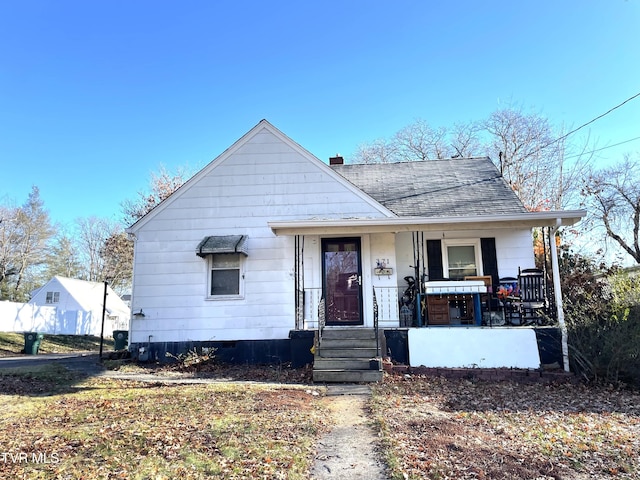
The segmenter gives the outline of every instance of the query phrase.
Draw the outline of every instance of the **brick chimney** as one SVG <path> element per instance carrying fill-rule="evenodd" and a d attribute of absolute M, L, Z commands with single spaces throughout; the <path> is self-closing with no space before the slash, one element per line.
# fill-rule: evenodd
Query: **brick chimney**
<path fill-rule="evenodd" d="M 344 164 L 344 159 L 340 154 L 336 154 L 336 156 L 332 157 L 329 158 L 329 165 L 340 165 Z"/>

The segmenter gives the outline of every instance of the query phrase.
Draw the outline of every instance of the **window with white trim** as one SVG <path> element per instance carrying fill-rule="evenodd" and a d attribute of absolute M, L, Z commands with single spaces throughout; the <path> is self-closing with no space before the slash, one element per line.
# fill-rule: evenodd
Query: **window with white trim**
<path fill-rule="evenodd" d="M 479 240 L 447 240 L 443 242 L 443 264 L 445 271 L 445 276 L 452 280 L 463 280 L 465 276 L 473 276 L 482 275 L 482 265 L 480 257 L 480 245 Z"/>
<path fill-rule="evenodd" d="M 209 255 L 208 297 L 213 299 L 240 298 L 243 296 L 243 283 L 244 275 L 242 269 L 243 263 L 241 254 L 234 253 Z"/>
<path fill-rule="evenodd" d="M 48 291 L 50 292 L 46 292 L 46 298 L 45 302 L 48 304 L 58 303 L 59 302 L 59 298 L 60 292 L 54 292 Z"/>

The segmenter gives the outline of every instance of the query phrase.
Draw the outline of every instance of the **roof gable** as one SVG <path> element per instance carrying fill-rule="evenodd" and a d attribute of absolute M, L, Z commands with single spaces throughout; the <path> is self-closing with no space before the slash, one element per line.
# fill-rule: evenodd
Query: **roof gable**
<path fill-rule="evenodd" d="M 156 216 L 184 196 L 192 189 L 208 185 L 205 179 L 211 175 L 237 155 L 245 155 L 250 154 L 261 148 L 269 149 L 275 146 L 267 144 L 260 145 L 254 141 L 256 137 L 268 135 L 275 137 L 275 141 L 284 144 L 290 149 L 298 154 L 316 169 L 349 191 L 371 210 L 376 211 L 378 216 L 393 217 L 393 213 L 355 185 L 333 170 L 326 164 L 284 134 L 265 120 L 261 120 L 258 124 L 192 177 L 171 195 L 128 229 L 128 233 L 135 233 Z M 240 169 L 237 174 L 243 176 L 246 172 Z"/>
<path fill-rule="evenodd" d="M 397 215 L 401 216 L 444 217 L 524 213 L 526 210 L 519 198 L 506 183 L 495 166 L 488 157 L 480 157 L 378 164 L 334 165 L 332 168 Z"/>

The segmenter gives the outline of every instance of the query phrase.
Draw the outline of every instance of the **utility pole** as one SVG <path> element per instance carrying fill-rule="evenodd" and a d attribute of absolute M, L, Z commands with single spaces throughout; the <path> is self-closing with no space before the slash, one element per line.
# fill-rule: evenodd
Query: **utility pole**
<path fill-rule="evenodd" d="M 102 319 L 101 328 L 100 345 L 99 356 L 102 361 L 103 348 L 104 336 L 104 325 L 105 321 L 106 307 L 108 282 L 104 280 L 104 293 L 103 300 Z"/>

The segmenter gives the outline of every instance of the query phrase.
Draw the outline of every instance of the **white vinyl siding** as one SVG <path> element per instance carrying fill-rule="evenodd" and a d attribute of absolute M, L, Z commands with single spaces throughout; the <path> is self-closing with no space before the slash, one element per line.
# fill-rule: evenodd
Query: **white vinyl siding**
<path fill-rule="evenodd" d="M 240 340 L 288 338 L 289 331 L 295 327 L 293 266 L 294 262 L 294 237 L 276 237 L 268 226 L 268 221 L 317 218 L 379 218 L 385 216 L 376 205 L 318 161 L 303 154 L 265 129 L 259 132 L 238 148 L 231 148 L 189 182 L 136 230 L 133 305 L 134 310 L 143 309 L 147 317 L 133 322 L 130 337 L 131 342 L 146 342 L 151 334 L 154 341 Z M 239 296 L 211 296 L 211 263 L 196 255 L 196 246 L 205 236 L 247 235 L 250 255 L 241 259 L 240 285 Z M 307 241 L 305 255 L 312 255 L 313 246 Z"/>

